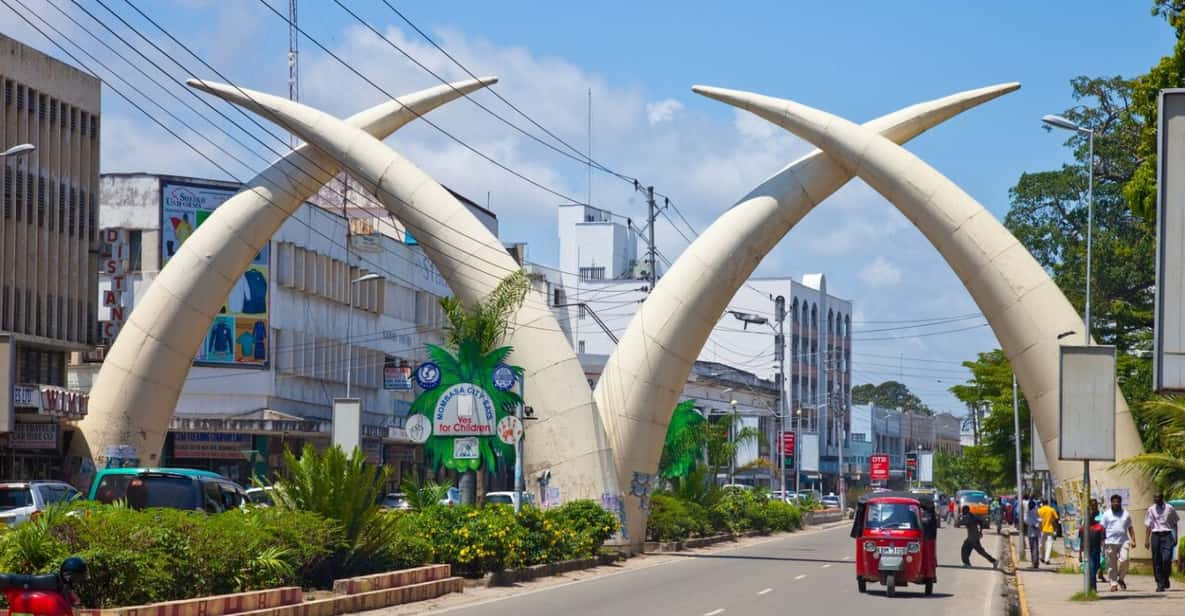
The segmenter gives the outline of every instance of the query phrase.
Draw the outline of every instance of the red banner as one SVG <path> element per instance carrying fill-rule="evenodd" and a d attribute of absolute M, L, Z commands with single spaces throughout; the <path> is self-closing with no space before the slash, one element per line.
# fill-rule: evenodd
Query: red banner
<path fill-rule="evenodd" d="M 890 477 L 890 459 L 889 455 L 883 454 L 875 454 L 870 457 L 870 480 L 875 481 L 887 481 Z"/>
<path fill-rule="evenodd" d="M 782 434 L 782 453 L 785 455 L 792 456 L 795 452 L 795 432 L 791 431 L 784 431 Z"/>

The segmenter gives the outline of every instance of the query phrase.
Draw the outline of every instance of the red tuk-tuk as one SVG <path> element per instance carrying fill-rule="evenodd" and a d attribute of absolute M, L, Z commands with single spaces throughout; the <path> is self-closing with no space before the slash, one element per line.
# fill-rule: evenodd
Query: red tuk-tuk
<path fill-rule="evenodd" d="M 867 582 L 878 582 L 886 586 L 886 594 L 891 597 L 895 596 L 897 587 L 912 584 L 923 584 L 926 595 L 930 595 L 937 580 L 936 542 L 939 519 L 932 499 L 925 495 L 900 492 L 884 492 L 866 495 L 859 499 L 851 534 L 856 541 L 856 569 L 858 590 L 865 593 Z"/>

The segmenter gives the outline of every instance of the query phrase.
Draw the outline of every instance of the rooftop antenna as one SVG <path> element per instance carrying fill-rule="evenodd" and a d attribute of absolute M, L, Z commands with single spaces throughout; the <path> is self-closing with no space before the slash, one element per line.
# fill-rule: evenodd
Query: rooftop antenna
<path fill-rule="evenodd" d="M 289 20 L 288 77 L 289 99 L 294 102 L 299 101 L 299 41 L 297 7 L 298 0 L 289 0 Z M 294 133 L 290 133 L 290 147 L 296 148 L 297 138 Z"/>

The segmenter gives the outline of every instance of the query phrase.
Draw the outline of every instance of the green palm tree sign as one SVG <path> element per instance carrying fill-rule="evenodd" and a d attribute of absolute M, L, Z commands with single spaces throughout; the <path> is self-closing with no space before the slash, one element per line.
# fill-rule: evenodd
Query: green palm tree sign
<path fill-rule="evenodd" d="M 530 287 L 530 281 L 521 270 L 503 279 L 488 297 L 472 306 L 465 307 L 455 298 L 444 298 L 439 302 L 450 324 L 446 327 L 448 347 L 426 344 L 429 357 L 439 366 L 440 378 L 438 385 L 421 393 L 411 406 L 411 413 L 425 416 L 433 427 L 432 434 L 424 445 L 427 462 L 436 470 L 441 466 L 458 471 L 475 471 L 483 465 L 490 470 L 496 469 L 499 459 L 513 465 L 516 449 L 498 439 L 496 432 L 499 422 L 524 402 L 517 392 L 499 389 L 494 382 L 495 369 L 504 363 L 514 350 L 511 346 L 498 346 L 510 333 L 514 314 L 521 305 Z M 476 456 L 457 457 L 457 439 L 472 439 L 475 435 L 477 442 Z M 523 379 L 523 369 L 518 366 L 508 366 L 518 380 Z"/>

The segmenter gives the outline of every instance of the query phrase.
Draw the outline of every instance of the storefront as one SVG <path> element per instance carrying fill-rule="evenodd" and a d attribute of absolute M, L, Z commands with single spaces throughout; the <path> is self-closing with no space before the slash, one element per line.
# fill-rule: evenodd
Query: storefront
<path fill-rule="evenodd" d="M 73 423 L 87 414 L 88 397 L 86 393 L 48 385 L 15 385 L 12 390 L 12 406 L 15 412 L 11 431 L 4 435 L 4 455 L 0 457 L 0 478 L 18 480 L 51 479 L 69 480 L 77 470 L 64 463 L 64 453 L 74 433 Z"/>

